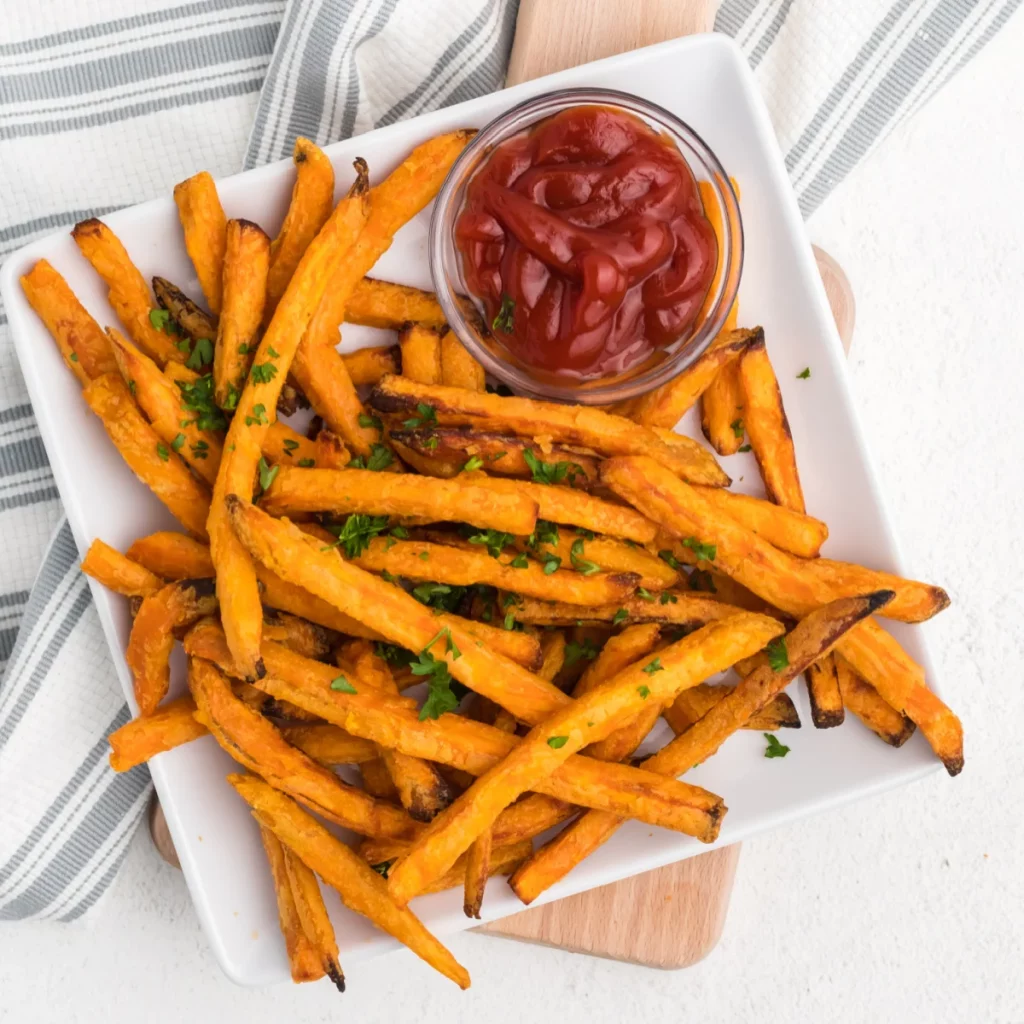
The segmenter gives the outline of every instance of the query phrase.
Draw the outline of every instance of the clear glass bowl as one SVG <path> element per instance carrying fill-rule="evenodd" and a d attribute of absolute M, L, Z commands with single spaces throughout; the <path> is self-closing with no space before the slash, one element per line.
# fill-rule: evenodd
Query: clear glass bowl
<path fill-rule="evenodd" d="M 549 400 L 601 405 L 634 398 L 666 382 L 698 359 L 722 328 L 737 294 L 743 259 L 743 233 L 738 201 L 725 170 L 713 152 L 691 128 L 664 108 L 627 93 L 600 89 L 573 89 L 548 93 L 529 100 L 500 115 L 479 132 L 454 164 L 437 198 L 430 225 L 429 260 L 434 287 L 450 328 L 488 373 L 520 394 Z M 703 308 L 691 330 L 634 367 L 618 374 L 582 381 L 539 370 L 522 362 L 489 329 L 483 305 L 465 286 L 461 255 L 455 243 L 454 226 L 462 209 L 467 185 L 498 144 L 563 109 L 582 105 L 596 105 L 619 109 L 639 117 L 675 143 L 698 182 L 704 182 L 705 213 L 715 227 L 719 244 L 718 267 Z"/>

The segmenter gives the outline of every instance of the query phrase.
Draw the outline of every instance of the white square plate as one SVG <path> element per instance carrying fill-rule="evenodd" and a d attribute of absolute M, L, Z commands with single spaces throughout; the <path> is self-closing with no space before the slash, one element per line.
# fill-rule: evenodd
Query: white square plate
<path fill-rule="evenodd" d="M 740 295 L 741 323 L 764 325 L 799 455 L 808 508 L 831 525 L 827 554 L 898 572 L 903 568 L 848 391 L 843 354 L 769 120 L 751 75 L 738 49 L 722 35 L 682 39 L 566 71 L 327 147 L 343 191 L 351 180 L 351 160 L 366 157 L 376 182 L 414 146 L 440 132 L 483 124 L 528 97 L 557 88 L 593 86 L 630 91 L 671 110 L 702 135 L 741 187 L 747 253 Z M 3 268 L 0 283 L 36 416 L 76 540 L 82 552 L 98 536 L 123 551 L 137 536 L 174 525 L 165 510 L 128 470 L 85 405 L 50 338 L 23 296 L 17 279 L 40 257 L 50 260 L 101 323 L 116 324 L 100 282 L 64 231 L 14 253 Z M 270 879 L 255 827 L 246 807 L 222 780 L 234 764 L 209 737 L 154 758 L 151 771 L 201 920 L 223 969 L 239 984 L 263 985 L 289 977 Z M 803 688 L 790 687 L 806 727 L 784 735 L 793 752 L 785 760 L 764 760 L 764 740 L 756 733 L 739 734 L 691 778 L 723 796 L 730 807 L 718 843 L 733 843 L 772 826 L 918 778 L 938 766 L 918 734 L 900 751 L 887 747 L 855 721 L 825 732 L 812 729 Z M 705 847 L 689 837 L 632 822 L 542 898 L 545 902 L 704 852 Z M 145 276 L 161 274 L 199 295 L 172 199 L 168 196 L 106 217 Z M 283 218 L 293 178 L 291 163 L 284 161 L 217 182 L 227 216 L 254 219 L 273 235 Z M 429 208 L 403 229 L 373 274 L 411 285 L 431 287 L 425 258 Z M 345 965 L 394 947 L 394 941 L 342 908 L 335 894 L 327 892 Z M 131 679 L 123 655 L 129 631 L 127 602 L 94 584 L 93 593 L 122 685 L 132 703 Z M 412 907 L 439 934 L 468 927 L 459 890 L 416 899 Z M 483 914 L 492 920 L 522 909 L 502 879 L 489 884 Z M 892 627 L 934 683 L 922 628 Z M 757 471 L 749 455 L 723 460 L 740 488 L 759 488 Z M 366 343 L 371 332 L 346 328 L 346 349 Z M 697 437 L 700 429 L 691 413 L 679 429 Z M 811 379 L 796 379 L 810 365 Z"/>

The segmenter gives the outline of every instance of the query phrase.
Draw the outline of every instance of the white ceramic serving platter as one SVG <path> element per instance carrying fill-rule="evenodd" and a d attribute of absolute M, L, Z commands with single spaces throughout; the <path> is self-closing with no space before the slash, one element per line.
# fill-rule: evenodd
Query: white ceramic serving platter
<path fill-rule="evenodd" d="M 702 135 L 741 187 L 747 255 L 740 293 L 740 323 L 764 326 L 794 434 L 809 511 L 831 524 L 827 554 L 898 572 L 904 570 L 850 397 L 843 354 L 765 107 L 739 50 L 722 35 L 685 38 L 559 73 L 329 146 L 341 192 L 349 186 L 354 156 L 367 158 L 374 180 L 380 180 L 413 146 L 439 133 L 464 126 L 480 127 L 512 105 L 541 92 L 566 87 L 606 87 L 635 93 L 670 109 Z M 98 536 L 123 551 L 138 536 L 173 525 L 167 513 L 123 464 L 18 287 L 18 278 L 41 256 L 51 260 L 100 323 L 116 323 L 98 279 L 64 231 L 33 244 L 8 259 L 0 283 L 36 416 L 77 543 L 82 551 Z M 223 777 L 234 765 L 209 737 L 153 759 L 152 772 L 200 919 L 223 969 L 239 984 L 260 985 L 287 980 L 288 970 L 270 880 L 255 824 Z M 718 843 L 730 845 L 769 827 L 913 780 L 938 767 L 919 734 L 899 751 L 886 746 L 854 720 L 830 731 L 813 730 L 802 685 L 791 686 L 805 727 L 783 735 L 792 752 L 786 759 L 765 760 L 761 734 L 739 733 L 720 753 L 686 778 L 724 796 L 729 808 Z M 632 822 L 541 899 L 553 900 L 701 853 L 707 848 L 690 838 Z M 158 273 L 200 294 L 169 195 L 105 218 L 147 278 Z M 284 161 L 217 182 L 227 216 L 252 218 L 273 235 L 282 220 L 294 176 L 290 162 Z M 425 256 L 429 208 L 403 229 L 374 271 L 375 276 L 430 288 Z M 344 966 L 395 947 L 394 941 L 342 908 L 335 893 L 327 892 Z M 131 680 L 123 655 L 129 631 L 127 602 L 94 584 L 93 593 L 121 683 L 131 703 Z M 471 925 L 462 912 L 462 892 L 452 891 L 415 900 L 412 906 L 430 928 L 442 935 Z M 502 879 L 491 881 L 483 905 L 486 920 L 522 909 Z M 723 460 L 741 490 L 759 491 L 757 470 L 749 454 Z M 921 626 L 893 629 L 935 682 Z M 371 331 L 346 328 L 345 348 L 382 340 Z M 688 416 L 679 429 L 700 437 L 696 419 Z M 809 365 L 810 379 L 796 378 Z"/>

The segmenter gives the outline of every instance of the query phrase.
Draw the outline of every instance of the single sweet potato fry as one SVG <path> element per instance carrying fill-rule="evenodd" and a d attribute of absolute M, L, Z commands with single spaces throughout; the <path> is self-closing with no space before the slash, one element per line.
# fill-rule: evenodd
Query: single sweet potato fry
<path fill-rule="evenodd" d="M 147 485 L 182 525 L 197 538 L 206 539 L 206 520 L 210 503 L 209 492 L 191 474 L 184 464 L 143 417 L 128 388 L 116 374 L 105 374 L 90 382 L 83 392 L 86 402 L 102 422 L 105 429 L 125 461 L 140 480 Z"/>
<path fill-rule="evenodd" d="M 844 719 L 844 707 L 834 658 L 830 653 L 808 667 L 804 675 L 811 711 L 812 721 L 815 727 L 821 729 L 835 727 L 842 724 Z"/>
<path fill-rule="evenodd" d="M 769 359 L 762 334 L 745 352 L 739 361 L 739 374 L 744 396 L 744 423 L 769 498 L 776 503 L 799 512 L 805 512 L 805 505 L 797 468 L 794 445 L 778 382 Z"/>
<path fill-rule="evenodd" d="M 191 625 L 203 616 L 215 613 L 217 608 L 213 579 L 191 579 L 168 584 L 156 592 L 144 597 L 133 623 L 126 651 L 126 660 L 133 676 L 134 692 L 140 715 L 145 716 L 154 712 L 168 690 L 170 678 L 169 659 L 175 640 L 175 631 Z"/>
<path fill-rule="evenodd" d="M 700 492 L 706 501 L 717 511 L 735 520 L 761 536 L 764 540 L 778 548 L 804 558 L 816 558 L 822 545 L 828 536 L 828 527 L 824 522 L 785 506 L 742 494 L 714 488 L 701 488 Z M 873 588 L 869 586 L 859 593 Z M 845 563 L 831 563 L 838 566 Z"/>
<path fill-rule="evenodd" d="M 738 363 L 734 360 L 721 368 L 701 397 L 701 425 L 704 436 L 719 455 L 731 455 L 737 453 L 743 445 L 745 433 L 743 418 L 744 397 L 739 377 Z"/>
<path fill-rule="evenodd" d="M 360 349 L 354 352 L 343 354 L 342 359 L 354 386 L 371 385 L 378 383 L 385 375 L 398 372 L 398 349 L 394 346 L 385 346 Z"/>
<path fill-rule="evenodd" d="M 385 329 L 398 330 L 408 323 L 416 323 L 426 327 L 441 328 L 445 325 L 444 314 L 434 294 L 412 287 L 364 277 L 354 288 L 345 309 L 345 318 L 347 322 Z"/>
<path fill-rule="evenodd" d="M 269 322 L 304 253 L 331 214 L 335 181 L 334 172 L 330 160 L 319 147 L 309 140 L 300 136 L 295 139 L 293 154 L 296 176 L 288 209 L 279 233 L 271 245 L 266 301 L 265 322 Z"/>
<path fill-rule="evenodd" d="M 158 754 L 189 742 L 207 733 L 206 727 L 194 719 L 195 701 L 187 695 L 162 705 L 149 715 L 132 720 L 110 734 L 108 740 L 111 750 L 109 761 L 114 771 L 124 772 L 147 761 Z"/>
<path fill-rule="evenodd" d="M 81 563 L 82 571 L 113 591 L 128 597 L 144 597 L 157 592 L 164 584 L 158 575 L 130 555 L 123 555 L 101 540 L 94 539 Z"/>
<path fill-rule="evenodd" d="M 21 277 L 20 282 L 27 299 L 54 339 L 66 363 L 81 385 L 85 386 L 89 380 L 107 373 L 116 372 L 117 367 L 107 339 L 102 329 L 83 306 L 62 276 L 45 260 L 39 260 L 26 275 Z"/>
<path fill-rule="evenodd" d="M 719 701 L 733 692 L 736 686 L 700 684 L 679 694 L 673 704 L 663 710 L 663 716 L 676 734 L 684 732 L 707 713 Z M 790 697 L 784 693 L 780 693 L 747 721 L 741 728 L 757 731 L 774 731 L 781 728 L 799 728 L 801 724 L 798 713 Z"/>
<path fill-rule="evenodd" d="M 212 312 L 216 315 L 221 312 L 222 282 L 222 269 L 225 257 L 227 221 L 212 176 L 204 170 L 176 185 L 174 189 L 174 196 L 183 230 L 186 249 L 195 269 L 203 293 Z"/>
<path fill-rule="evenodd" d="M 486 375 L 483 367 L 465 348 L 461 342 L 449 328 L 442 334 L 440 344 L 441 368 L 441 383 L 447 386 L 458 387 L 480 392 L 485 391 Z"/>
<path fill-rule="evenodd" d="M 530 496 L 514 492 L 500 492 L 484 486 L 487 478 L 465 478 L 451 481 L 403 474 L 384 474 L 369 470 L 347 469 L 340 471 L 314 469 L 299 470 L 283 466 L 260 500 L 261 508 L 275 516 L 290 516 L 296 513 L 327 512 L 337 515 L 360 514 L 414 517 L 423 521 L 461 521 L 477 527 L 524 535 L 533 532 L 537 519 L 537 502 Z"/>
<path fill-rule="evenodd" d="M 104 223 L 94 218 L 78 223 L 71 233 L 79 249 L 100 276 L 108 290 L 108 301 L 135 344 L 161 366 L 169 362 L 185 362 L 188 353 L 177 347 L 178 335 L 169 332 L 176 326 L 169 322 L 169 316 L 159 317 L 155 315 L 153 300 L 145 280 L 133 263 L 120 240 Z"/>
<path fill-rule="evenodd" d="M 222 302 L 213 359 L 214 395 L 219 407 L 230 410 L 235 410 L 256 355 L 258 334 L 264 310 L 267 290 L 267 277 L 270 258 L 270 240 L 260 227 L 250 221 L 233 219 L 227 222 L 222 279 Z M 269 350 L 261 354 L 274 360 Z M 264 368 L 277 364 L 263 363 Z"/>
<path fill-rule="evenodd" d="M 339 953 L 334 933 L 316 876 L 293 849 L 285 848 L 284 857 L 287 875 L 298 918 L 303 932 L 315 951 L 323 971 L 331 980 L 340 993 L 345 991 L 345 979 L 339 963 Z"/>
<path fill-rule="evenodd" d="M 287 850 L 271 831 L 261 826 L 259 832 L 271 871 L 278 908 L 279 922 L 284 939 L 293 982 L 300 983 L 318 980 L 324 976 L 325 971 L 322 959 L 310 938 L 305 933 L 298 912 L 287 869 Z"/>
<path fill-rule="evenodd" d="M 469 986 L 469 975 L 408 909 L 399 908 L 389 896 L 385 881 L 358 855 L 328 831 L 287 796 L 255 777 L 237 774 L 228 776 L 228 781 L 249 805 L 256 820 L 271 831 L 307 865 L 329 885 L 338 891 L 345 906 L 368 919 L 411 949 L 414 953 L 465 989 Z"/>
<path fill-rule="evenodd" d="M 292 745 L 319 763 L 329 767 L 348 764 L 361 764 L 379 757 L 379 747 L 371 742 L 351 735 L 334 725 L 323 723 L 309 724 L 287 724 L 281 726 L 282 735 Z"/>
<path fill-rule="evenodd" d="M 841 654 L 834 653 L 840 689 L 844 706 L 859 718 L 863 724 L 873 731 L 885 742 L 894 747 L 901 747 L 913 733 L 916 725 L 906 716 L 897 711 L 882 698 L 875 689 L 856 672 Z"/>
<path fill-rule="evenodd" d="M 627 404 L 622 413 L 642 425 L 671 429 L 705 392 L 722 368 L 737 359 L 763 336 L 762 328 L 722 331 L 702 356 L 675 378 L 651 392 Z"/>
<path fill-rule="evenodd" d="M 183 404 L 181 391 L 172 384 L 151 359 L 128 342 L 116 329 L 107 328 L 109 344 L 122 377 L 129 386 L 138 404 L 148 418 L 155 432 L 170 450 L 176 452 L 206 484 L 212 485 L 215 481 L 222 454 L 222 432 L 200 429 L 194 417 Z"/>
<path fill-rule="evenodd" d="M 570 626 L 580 621 L 608 623 L 612 625 L 646 623 L 656 623 L 686 628 L 691 628 L 730 617 L 744 610 L 713 598 L 682 591 L 665 591 L 661 594 L 642 597 L 635 594 L 616 603 L 582 608 L 564 603 L 551 603 L 525 598 L 510 608 L 514 621 L 532 625 Z"/>
<path fill-rule="evenodd" d="M 405 377 L 423 384 L 442 384 L 441 347 L 439 333 L 433 329 L 413 323 L 403 328 L 399 335 L 402 372 Z"/>
<path fill-rule="evenodd" d="M 217 319 L 204 310 L 175 285 L 166 279 L 158 276 L 153 276 L 151 284 L 159 306 L 170 314 L 171 318 L 194 343 L 206 339 L 212 344 L 217 335 Z"/>

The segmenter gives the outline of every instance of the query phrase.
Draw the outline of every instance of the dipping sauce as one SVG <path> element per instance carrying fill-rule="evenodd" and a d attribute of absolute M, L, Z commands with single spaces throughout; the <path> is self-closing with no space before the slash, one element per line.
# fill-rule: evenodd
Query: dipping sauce
<path fill-rule="evenodd" d="M 521 362 L 533 368 L 583 380 L 624 372 L 692 331 L 715 275 L 718 259 L 717 237 L 705 214 L 694 175 L 675 144 L 635 116 L 618 109 L 594 105 L 567 108 L 497 145 L 467 185 L 465 203 L 455 224 L 455 244 L 461 254 L 464 283 L 484 305 L 492 331 Z"/>

